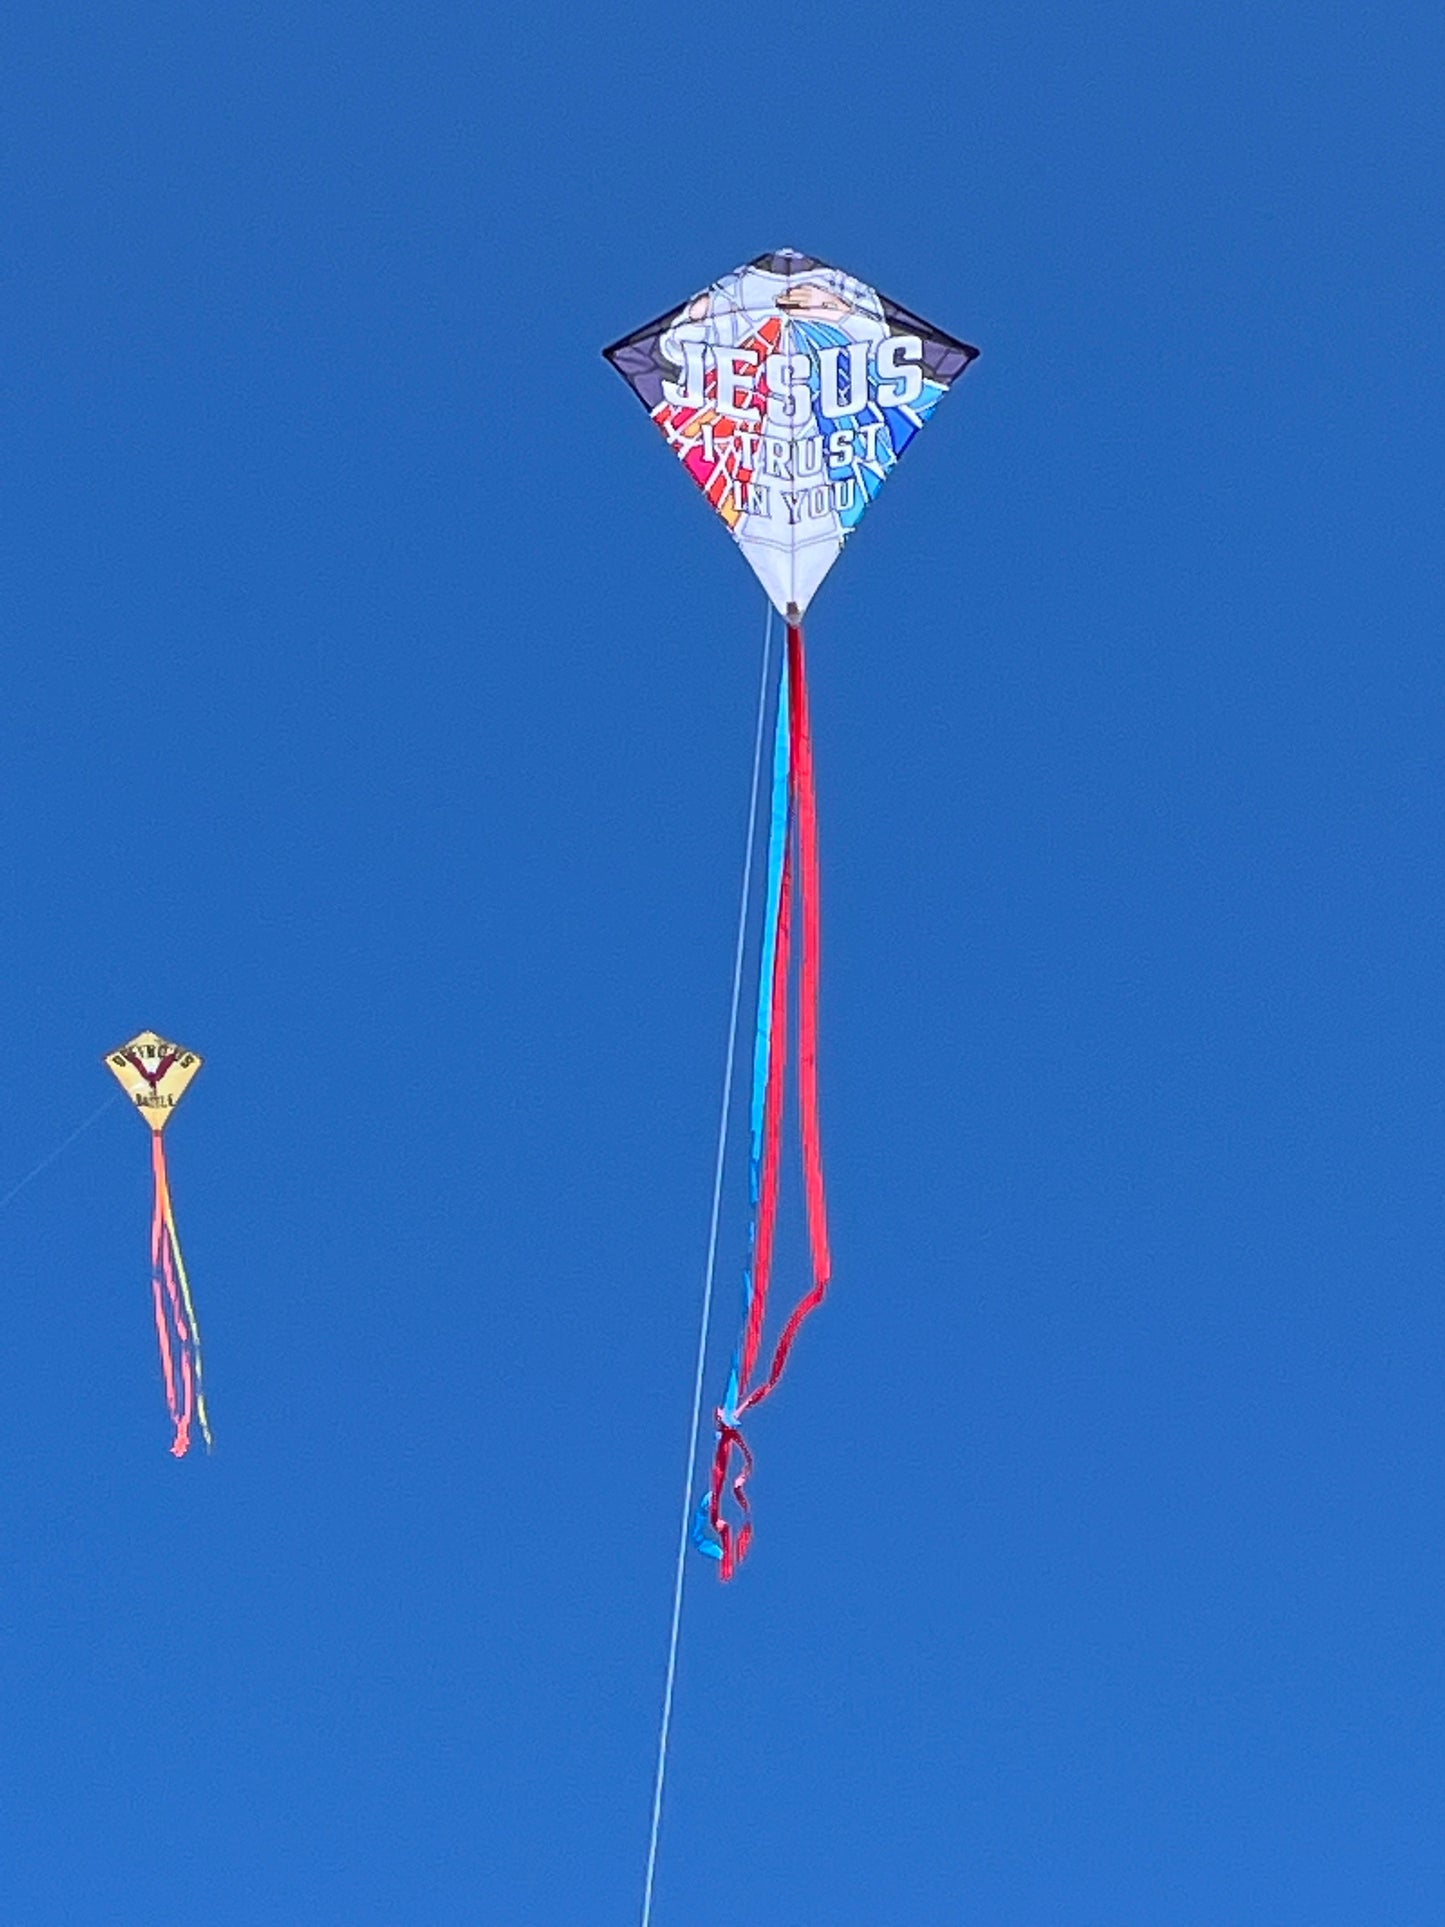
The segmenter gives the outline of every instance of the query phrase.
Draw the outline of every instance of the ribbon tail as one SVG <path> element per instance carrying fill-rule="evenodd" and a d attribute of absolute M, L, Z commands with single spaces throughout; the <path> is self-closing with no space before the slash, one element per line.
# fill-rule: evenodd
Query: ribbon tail
<path fill-rule="evenodd" d="M 152 1140 L 154 1195 L 151 1247 L 153 1295 L 168 1409 L 175 1430 L 170 1452 L 182 1458 L 189 1449 L 192 1419 L 197 1419 L 208 1452 L 213 1444 L 204 1399 L 199 1331 L 175 1223 L 161 1134 L 157 1131 Z"/>
<path fill-rule="evenodd" d="M 800 932 L 798 1000 L 798 1103 L 812 1278 L 811 1287 L 792 1312 L 778 1340 L 765 1378 L 745 1395 L 738 1408 L 739 1415 L 761 1403 L 778 1384 L 801 1326 L 823 1301 L 832 1276 L 817 1099 L 817 1052 L 820 963 L 819 873 L 813 759 L 801 628 L 789 627 L 788 646 Z"/>

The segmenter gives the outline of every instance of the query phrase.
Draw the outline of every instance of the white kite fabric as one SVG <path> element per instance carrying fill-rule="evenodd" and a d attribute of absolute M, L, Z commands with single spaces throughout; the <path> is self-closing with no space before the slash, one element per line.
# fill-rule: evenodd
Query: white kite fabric
<path fill-rule="evenodd" d="M 906 447 L 978 351 L 902 308 L 850 274 L 807 255 L 785 249 L 759 257 L 604 351 L 633 388 L 676 455 L 728 527 L 779 614 L 797 624 L 847 539 Z"/>

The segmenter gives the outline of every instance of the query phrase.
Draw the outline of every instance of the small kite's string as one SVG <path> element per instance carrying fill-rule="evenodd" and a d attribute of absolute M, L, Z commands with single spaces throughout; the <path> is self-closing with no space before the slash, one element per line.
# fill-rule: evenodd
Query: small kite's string
<path fill-rule="evenodd" d="M 120 1093 L 113 1093 L 80 1125 L 9 1190 L 0 1197 L 0 1209 L 4 1209 L 18 1194 L 47 1169 L 89 1129 L 98 1121 L 101 1116 L 120 1100 Z"/>
<path fill-rule="evenodd" d="M 746 932 L 757 823 L 765 723 L 773 636 L 773 609 L 769 603 L 758 698 L 747 831 L 737 927 L 725 1065 L 716 1150 L 714 1179 L 696 1360 L 694 1389 L 681 1517 L 641 1919 L 641 1927 L 650 1927 L 672 1714 L 698 1446 L 711 1315 L 728 1126 L 733 1087 Z"/>

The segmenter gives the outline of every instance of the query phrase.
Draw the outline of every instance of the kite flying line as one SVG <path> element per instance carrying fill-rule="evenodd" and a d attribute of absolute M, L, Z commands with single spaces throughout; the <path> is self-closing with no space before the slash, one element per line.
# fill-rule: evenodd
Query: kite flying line
<path fill-rule="evenodd" d="M 52 1164 L 108 1111 L 120 1100 L 117 1093 L 109 1097 L 81 1124 L 8 1191 L 0 1197 L 0 1209 L 4 1209 L 15 1197 Z"/>
<path fill-rule="evenodd" d="M 721 1201 L 734 1076 L 744 954 L 757 825 L 764 731 L 772 654 L 773 608 L 768 607 L 755 729 L 752 772 L 720 1112 L 685 1479 L 651 1817 L 641 1927 L 650 1926 L 674 1692 L 687 1559 L 694 1502 L 693 1493 L 715 1275 Z"/>

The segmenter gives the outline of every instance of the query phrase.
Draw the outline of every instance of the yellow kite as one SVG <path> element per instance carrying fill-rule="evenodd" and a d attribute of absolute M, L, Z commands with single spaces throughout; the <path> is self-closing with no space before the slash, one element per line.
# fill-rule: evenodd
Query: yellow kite
<path fill-rule="evenodd" d="M 106 1064 L 151 1130 L 154 1201 L 151 1236 L 151 1275 L 155 1318 L 168 1408 L 175 1432 L 170 1450 L 178 1458 L 188 1451 L 193 1416 L 198 1422 L 208 1452 L 212 1444 L 203 1389 L 200 1335 L 173 1217 L 162 1138 L 175 1107 L 201 1067 L 202 1058 L 152 1031 L 144 1031 L 105 1057 Z"/>

